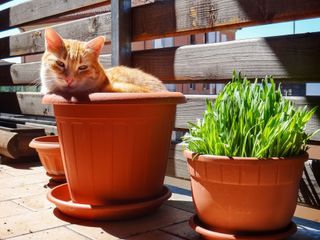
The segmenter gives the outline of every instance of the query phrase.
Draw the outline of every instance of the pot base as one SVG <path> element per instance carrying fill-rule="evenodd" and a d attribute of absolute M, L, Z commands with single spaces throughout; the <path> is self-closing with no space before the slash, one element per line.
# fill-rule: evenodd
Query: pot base
<path fill-rule="evenodd" d="M 201 222 L 197 215 L 193 215 L 189 220 L 189 224 L 193 230 L 200 234 L 204 239 L 213 240 L 277 240 L 284 239 L 292 235 L 297 231 L 297 227 L 295 223 L 291 222 L 286 228 L 275 231 L 270 232 L 266 232 L 256 233 L 258 232 L 251 233 L 245 232 L 247 233 L 239 234 L 230 234 L 223 232 L 215 231 L 209 228 L 204 224 Z"/>
<path fill-rule="evenodd" d="M 56 182 L 63 183 L 67 182 L 66 181 L 66 176 L 64 174 L 60 175 L 57 175 L 51 174 L 47 172 L 46 175 L 50 177 L 51 177 L 52 180 Z"/>
<path fill-rule="evenodd" d="M 50 190 L 47 195 L 48 200 L 55 204 L 58 209 L 63 213 L 69 216 L 82 219 L 91 220 L 117 220 L 128 219 L 139 216 L 147 214 L 151 212 L 157 208 L 165 201 L 171 197 L 171 191 L 164 185 L 161 195 L 159 197 L 141 202 L 115 204 L 111 204 L 104 206 L 94 206 L 86 204 L 81 204 L 72 202 L 71 199 L 67 183 L 58 186 Z"/>

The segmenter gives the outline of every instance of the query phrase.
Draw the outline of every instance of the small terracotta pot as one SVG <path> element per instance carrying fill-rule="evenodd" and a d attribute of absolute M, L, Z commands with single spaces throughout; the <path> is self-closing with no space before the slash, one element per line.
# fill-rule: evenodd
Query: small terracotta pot
<path fill-rule="evenodd" d="M 264 159 L 235 157 L 231 158 L 222 156 L 202 155 L 197 156 L 186 149 L 184 153 L 188 161 L 188 165 L 191 178 L 192 191 L 193 199 L 198 216 L 202 222 L 216 230 L 223 232 L 250 232 L 271 231 L 281 229 L 287 227 L 290 223 L 295 211 L 299 185 L 300 180 L 302 176 L 304 166 L 304 162 L 308 159 L 308 154 L 305 153 L 299 156 L 283 158 L 272 158 Z"/>
<path fill-rule="evenodd" d="M 51 177 L 53 180 L 61 182 L 65 182 L 66 178 L 64 172 L 63 164 L 61 154 L 59 141 L 58 136 L 42 136 L 44 137 L 39 137 L 35 138 L 30 142 L 29 146 L 33 148 L 35 148 L 38 153 L 41 162 L 43 166 L 46 170 L 47 171 L 47 175 Z"/>
<path fill-rule="evenodd" d="M 126 202 L 150 199 L 161 195 L 169 151 L 171 136 L 175 120 L 176 104 L 185 102 L 185 97 L 180 93 L 162 92 L 164 93 L 96 93 L 89 95 L 86 101 L 78 101 L 74 99 L 66 100 L 59 96 L 53 95 L 46 95 L 43 100 L 44 103 L 53 103 L 59 136 L 63 154 L 63 159 L 72 202 L 94 205 L 105 205 L 109 202 Z"/>

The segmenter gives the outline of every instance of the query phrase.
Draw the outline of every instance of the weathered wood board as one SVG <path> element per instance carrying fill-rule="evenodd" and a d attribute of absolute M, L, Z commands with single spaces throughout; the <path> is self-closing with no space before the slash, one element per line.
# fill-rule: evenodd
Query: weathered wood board
<path fill-rule="evenodd" d="M 41 104 L 42 96 L 44 96 L 40 93 L 17 92 L 19 93 L 7 93 L 7 95 L 11 95 L 11 100 L 14 100 L 16 106 L 11 105 L 11 108 L 6 108 L 1 105 L 0 108 L 0 112 L 15 113 L 35 115 L 46 116 L 54 116 L 53 109 L 51 105 L 47 105 Z M 201 118 L 203 113 L 205 109 L 205 100 L 208 99 L 214 100 L 217 96 L 209 95 L 186 95 L 187 99 L 187 104 L 182 104 L 177 106 L 177 113 L 175 125 L 176 129 L 188 129 L 188 122 L 194 122 L 197 118 Z M 298 106 L 304 106 L 306 105 L 310 108 L 314 106 L 320 106 L 320 97 L 287 97 L 291 100 Z M 311 133 L 312 132 L 320 128 L 320 109 L 314 115 L 310 122 L 307 125 L 307 132 Z M 312 140 L 320 141 L 320 133 L 319 133 L 313 137 Z M 3 99 L 3 94 L 0 94 L 0 103 Z M 15 108 L 15 111 L 10 110 Z"/>
<path fill-rule="evenodd" d="M 0 21 L 0 30 L 2 30 L 14 27 L 20 26 L 24 24 L 33 22 L 37 20 L 60 15 L 73 12 L 77 10 L 81 10 L 95 7 L 108 4 L 111 1 L 101 0 L 67 0 L 69 1 L 61 0 L 34 0 L 32 1 L 27 1 L 11 7 L 4 10 L 0 11 L 1 20 Z"/>
<path fill-rule="evenodd" d="M 249 78 L 264 77 L 267 75 L 273 75 L 276 80 L 281 80 L 291 82 L 320 82 L 320 61 L 317 59 L 320 51 L 320 33 L 311 33 L 309 34 L 303 34 L 235 41 L 221 43 L 193 45 L 176 48 L 169 48 L 138 51 L 132 53 L 132 65 L 156 76 L 165 82 L 172 83 L 182 83 L 187 81 L 204 82 L 225 82 L 231 79 L 232 71 L 235 70 L 240 71 Z M 4 85 L 3 80 L 7 85 L 10 81 L 14 84 L 25 84 L 32 83 L 39 78 L 40 63 L 28 63 L 26 64 L 15 64 L 11 66 L 11 75 L 12 79 L 0 79 L 0 85 Z M 105 67 L 111 67 L 111 55 L 103 55 L 100 59 Z M 0 71 L 9 77 L 8 66 L 0 66 Z"/>
<path fill-rule="evenodd" d="M 214 31 L 224 29 L 236 29 L 245 26 L 250 26 L 265 23 L 277 22 L 314 17 L 320 16 L 320 2 L 317 0 L 282 0 L 274 1 L 262 0 L 254 1 L 255 6 L 249 1 L 223 0 L 216 1 L 212 0 L 202 0 L 198 1 L 186 0 L 165 0 L 132 8 L 132 40 L 136 41 L 201 32 Z M 107 42 L 110 42 L 111 24 L 111 14 L 107 13 L 66 23 L 60 25 L 52 26 L 66 38 L 72 38 L 82 40 L 86 40 L 99 35 L 103 35 L 107 37 Z M 38 53 L 43 51 L 43 29 L 39 29 L 34 31 L 18 34 L 10 37 L 0 38 L 0 57 L 5 57 Z M 62 1 L 60 0 L 49 0 L 51 1 L 40 0 L 43 2 Z M 163 22 L 158 20 L 163 18 Z M 67 3 L 76 1 L 67 1 Z M 5 17 L 1 18 L 5 21 Z"/>
<path fill-rule="evenodd" d="M 136 40 L 141 40 L 157 38 L 183 34 L 217 30 L 235 29 L 248 26 L 300 19 L 315 17 L 319 16 L 320 12 L 320 2 L 317 0 L 276 0 L 278 1 L 262 0 L 249 1 L 243 0 L 177 0 L 173 1 L 169 0 L 157 1 L 153 4 L 146 6 L 142 6 L 133 10 L 133 38 Z M 159 19 L 164 19 L 164 21 L 159 21 Z"/>

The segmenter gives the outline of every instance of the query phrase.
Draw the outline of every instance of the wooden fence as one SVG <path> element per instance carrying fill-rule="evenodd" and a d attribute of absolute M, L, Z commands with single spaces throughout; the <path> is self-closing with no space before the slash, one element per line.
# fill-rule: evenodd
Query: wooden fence
<path fill-rule="evenodd" d="M 112 1 L 108 12 L 51 26 L 65 38 L 88 40 L 99 35 L 105 36 L 107 45 L 112 42 L 112 54 L 100 56 L 104 67 L 121 64 L 140 68 L 159 77 L 164 83 L 224 83 L 229 81 L 233 70 L 241 71 L 251 79 L 271 74 L 280 81 L 285 82 L 320 82 L 320 32 L 272 37 L 208 44 L 194 45 L 137 51 L 131 51 L 131 42 L 143 41 L 167 37 L 234 29 L 263 24 L 320 17 L 320 0 L 256 0 L 252 1 L 242 0 L 179 0 L 141 1 L 135 5 L 127 0 Z M 55 0 L 34 0 L 0 11 L 0 30 L 52 22 L 59 16 L 110 4 L 107 0 L 71 0 L 67 1 Z M 55 132 L 52 107 L 39 104 L 42 97 L 41 93 L 21 92 L 1 92 L 0 97 L 0 121 L 14 122 L 28 126 L 45 128 L 47 132 Z M 42 53 L 44 49 L 44 26 L 39 28 L 6 37 L 0 38 L 0 58 L 20 56 Z M 319 192 L 320 178 L 320 133 L 310 141 L 310 167 L 306 170 L 300 198 L 301 202 L 320 208 Z M 39 76 L 39 62 L 15 64 L 2 62 L 0 66 L 0 86 L 31 85 Z M 187 123 L 201 117 L 205 106 L 205 98 L 215 98 L 215 96 L 189 95 L 187 104 L 177 107 L 176 129 L 186 131 Z M 181 145 L 172 146 L 172 155 L 169 160 L 168 174 L 188 179 L 185 163 L 181 155 Z M 320 97 L 290 97 L 297 105 L 320 106 Z M 320 111 L 318 110 L 306 128 L 309 133 L 320 127 Z"/>

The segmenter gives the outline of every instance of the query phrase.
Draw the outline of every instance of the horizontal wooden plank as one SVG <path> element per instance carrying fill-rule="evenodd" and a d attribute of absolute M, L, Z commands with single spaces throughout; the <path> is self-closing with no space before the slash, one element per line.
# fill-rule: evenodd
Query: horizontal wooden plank
<path fill-rule="evenodd" d="M 8 62 L 2 61 L 0 59 L 0 86 L 3 85 L 10 85 L 12 84 L 12 80 L 11 76 L 10 69 L 12 65 L 13 64 Z"/>
<path fill-rule="evenodd" d="M 22 114 L 36 115 L 47 116 L 54 116 L 53 111 L 53 107 L 50 105 L 45 105 L 41 103 L 41 102 L 43 95 L 40 93 L 30 93 L 18 92 L 16 96 L 17 96 L 18 101 L 21 111 Z"/>
<path fill-rule="evenodd" d="M 56 133 L 56 124 L 55 119 L 54 117 L 46 116 L 29 115 L 17 114 L 4 113 L 0 113 L 0 126 L 2 126 L 12 128 L 17 127 L 22 128 L 26 128 L 33 129 L 35 128 L 48 130 L 48 134 L 52 135 L 52 133 Z"/>
<path fill-rule="evenodd" d="M 53 110 L 51 105 L 45 105 L 41 104 L 42 95 L 41 93 L 20 92 L 16 93 L 0 93 L 0 102 L 10 102 L 9 107 L 6 106 L 9 104 L 4 104 L 0 106 L 0 112 L 15 113 L 29 114 L 33 115 L 48 116 L 53 116 Z M 197 118 L 201 118 L 203 113 L 205 109 L 205 101 L 207 98 L 213 100 L 217 97 L 216 96 L 208 95 L 186 95 L 187 99 L 187 103 L 185 104 L 178 105 L 177 109 L 177 113 L 175 127 L 178 129 L 188 129 L 188 122 L 195 122 Z M 293 101 L 296 106 L 303 106 L 307 105 L 310 108 L 314 106 L 320 106 L 320 97 L 287 97 Z M 311 120 L 307 125 L 307 132 L 310 133 L 320 128 L 320 110 L 319 108 Z M 320 133 L 316 134 L 311 140 L 320 141 Z"/>
<path fill-rule="evenodd" d="M 303 82 L 320 82 L 320 67 L 318 57 L 320 50 L 320 33 L 313 33 L 309 34 L 303 34 L 235 41 L 222 43 L 195 45 L 185 46 L 177 48 L 169 48 L 139 51 L 132 53 L 132 65 L 156 76 L 165 82 L 170 83 L 182 83 L 187 81 L 210 82 L 225 82 L 230 80 L 233 70 L 241 71 L 245 75 L 250 78 L 260 77 L 261 78 L 267 75 L 273 75 L 276 80 Z M 32 83 L 38 76 L 39 63 L 30 63 L 26 64 L 16 64 L 11 66 L 12 84 L 23 84 Z M 105 67 L 110 67 L 110 55 L 105 55 L 101 57 Z M 0 66 L 0 72 L 4 73 L 9 69 L 5 69 Z M 1 81 L 10 82 L 6 79 L 0 80 L 0 85 L 4 85 Z"/>
<path fill-rule="evenodd" d="M 187 162 L 183 154 L 183 150 L 186 146 L 182 143 L 178 143 L 180 144 L 171 144 L 168 161 L 167 164 L 167 169 L 166 174 L 167 176 L 179 178 L 186 179 L 190 180 L 190 176 L 188 171 Z"/>
<path fill-rule="evenodd" d="M 96 0 L 92 1 L 84 0 L 79 1 L 73 0 L 69 1 L 61 0 L 55 0 L 45 1 L 47 0 L 36 1 L 36 5 L 34 0 L 33 2 L 23 3 L 14 7 L 4 10 L 0 11 L 0 30 L 16 27 L 28 27 L 32 25 L 36 25 L 52 23 L 64 22 L 92 16 L 103 13 L 109 12 L 111 11 L 110 0 Z M 138 6 L 153 3 L 154 0 L 141 0 L 137 1 L 133 1 L 131 6 Z M 9 0 L 5 0 L 2 2 L 11 1 Z M 53 11 L 51 10 L 53 5 Z M 0 4 L 2 3 L 0 0 Z"/>
<path fill-rule="evenodd" d="M 57 135 L 58 133 L 57 131 L 57 127 L 55 126 L 38 123 L 35 123 L 25 122 L 25 124 L 27 127 L 34 128 L 40 128 L 44 129 L 45 133 L 47 134 L 45 135 Z"/>
<path fill-rule="evenodd" d="M 256 25 L 262 23 L 276 22 L 303 18 L 320 16 L 320 2 L 317 0 L 280 0 L 271 2 L 267 0 L 259 0 L 255 2 L 259 8 L 254 8 L 250 1 L 222 0 L 202 0 L 198 1 L 186 0 L 164 0 L 149 4 L 137 6 L 132 9 L 133 41 L 159 38 L 167 36 L 171 36 L 231 28 L 235 29 L 239 27 Z M 107 37 L 107 41 L 110 41 L 111 24 L 110 19 L 111 15 L 108 13 L 92 17 L 71 22 L 54 27 L 66 38 L 72 38 L 82 40 L 86 40 L 98 35 L 103 35 Z M 40 29 L 16 35 L 9 37 L 0 39 L 0 59 L 5 57 L 38 53 L 44 51 L 43 42 L 43 30 Z M 158 19 L 166 19 L 162 22 Z M 10 46 L 6 43 L 10 42 Z"/>
<path fill-rule="evenodd" d="M 306 219 L 317 222 L 320 222 L 320 209 L 316 209 L 304 206 L 302 206 L 298 205 L 295 212 L 294 216 L 297 217 L 301 218 Z"/>
<path fill-rule="evenodd" d="M 320 80 L 320 67 L 317 54 L 320 52 L 320 33 L 308 34 L 291 35 L 280 37 L 272 37 L 228 42 L 213 44 L 208 44 L 197 46 L 184 46 L 177 49 L 175 53 L 175 65 L 174 63 L 175 76 L 178 80 L 180 78 L 192 80 L 199 79 L 215 79 L 217 80 L 230 79 L 230 74 L 234 69 L 243 73 L 251 78 L 259 77 L 263 77 L 267 75 L 272 75 L 277 79 L 290 79 L 290 81 L 313 81 L 315 82 Z"/>
<path fill-rule="evenodd" d="M 133 39 L 138 40 L 142 40 L 191 33 L 216 30 L 235 29 L 247 26 L 293 20 L 315 17 L 320 16 L 320 1 L 316 0 L 279 0 L 275 1 L 265 0 L 248 1 L 228 0 L 178 0 L 174 1 L 170 0 L 157 1 L 153 4 L 134 9 L 133 13 Z M 159 21 L 159 19 L 164 19 L 164 21 Z"/>
<path fill-rule="evenodd" d="M 318 145 L 307 145 L 309 146 L 309 150 L 308 150 L 310 157 L 310 159 L 319 160 L 320 160 L 320 145 L 319 145 L 320 143 L 318 142 Z"/>
<path fill-rule="evenodd" d="M 110 25 L 107 23 L 111 21 L 111 13 L 107 13 L 83 19 L 77 20 L 67 24 L 59 24 L 54 27 L 63 37 L 85 41 L 89 40 L 97 36 L 106 36 L 107 41 L 110 41 L 110 37 L 111 29 L 109 29 Z M 7 53 L 11 56 L 15 56 L 44 52 L 44 29 L 40 29 L 38 30 L 30 31 L 8 37 L 10 38 L 9 53 L 5 49 L 0 53 L 0 57 L 5 57 Z M 1 44 L 2 39 L 0 39 Z"/>
<path fill-rule="evenodd" d="M 27 1 L 19 4 L 7 9 L 0 11 L 0 30 L 3 30 L 23 25 L 24 24 L 33 22 L 37 20 L 55 16 L 59 16 L 63 14 L 69 13 L 90 8 L 94 8 L 99 6 L 108 4 L 111 1 L 101 0 L 67 0 L 69 1 L 61 0 L 35 0 L 31 1 Z"/>
<path fill-rule="evenodd" d="M 290 80 L 290 82 L 320 82 L 320 67 L 318 59 L 318 54 L 320 51 L 320 33 L 314 33 L 312 34 L 304 34 L 235 41 L 220 43 L 184 46 L 177 48 L 171 48 L 142 51 L 133 53 L 133 65 L 153 74 L 163 80 L 174 83 L 179 83 L 174 80 L 189 81 L 201 81 L 224 82 L 230 79 L 233 70 L 241 71 L 245 75 L 250 78 L 262 78 L 269 74 L 280 80 Z"/>
<path fill-rule="evenodd" d="M 33 138 L 45 135 L 45 133 L 43 129 L 28 129 L 20 130 L 4 128 L 5 129 L 0 129 L 0 154 L 10 158 L 16 159 L 24 157 L 36 156 L 37 152 L 33 149 L 29 147 L 29 143 Z"/>
<path fill-rule="evenodd" d="M 46 135 L 57 135 L 57 129 L 56 124 L 54 118 L 51 119 L 51 122 L 48 118 L 44 119 L 40 117 L 36 116 L 29 116 L 14 114 L 8 114 L 0 113 L 0 129 L 15 132 L 28 132 L 33 130 L 31 129 L 42 129 L 45 131 Z"/>

